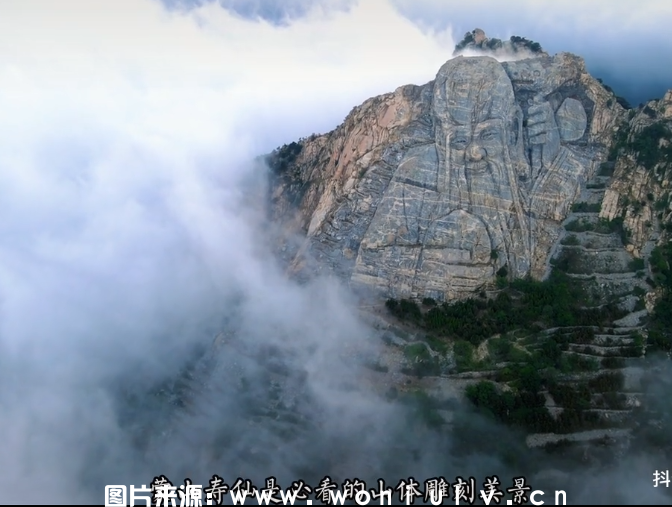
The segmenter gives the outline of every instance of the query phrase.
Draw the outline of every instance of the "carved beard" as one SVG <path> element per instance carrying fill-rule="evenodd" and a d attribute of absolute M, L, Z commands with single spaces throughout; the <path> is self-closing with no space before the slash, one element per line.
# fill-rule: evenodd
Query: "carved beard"
<path fill-rule="evenodd" d="M 465 161 L 459 164 L 460 169 L 457 173 L 456 183 L 463 183 L 456 189 L 461 206 L 467 209 L 469 213 L 480 217 L 486 225 L 494 249 L 505 254 L 511 271 L 522 277 L 528 270 L 527 264 L 519 266 L 519 260 L 513 251 L 522 249 L 523 255 L 521 260 L 530 258 L 530 249 L 529 226 L 525 218 L 516 179 L 516 174 L 507 145 L 502 145 L 503 149 L 499 150 L 491 157 L 486 151 L 486 155 L 482 160 L 475 163 Z M 455 161 L 451 159 L 451 166 L 456 167 Z M 449 152 L 449 159 L 453 157 L 454 153 Z"/>
<path fill-rule="evenodd" d="M 504 163 L 501 172 L 503 185 L 506 185 L 509 197 L 508 206 L 504 209 L 504 202 L 501 202 L 502 209 L 498 209 L 499 218 L 498 222 L 502 228 L 510 270 L 517 276 L 523 276 L 529 272 L 531 253 L 530 225 L 524 211 L 524 205 L 517 179 L 517 172 L 509 149 L 503 149 L 503 155 Z M 514 249 L 523 251 L 520 259 L 514 253 Z"/>
<path fill-rule="evenodd" d="M 465 163 L 464 165 L 467 188 L 468 204 L 467 208 L 470 213 L 480 217 L 486 225 L 492 242 L 492 248 L 499 251 L 509 251 L 507 238 L 508 234 L 508 225 L 507 221 L 508 213 L 502 213 L 502 207 L 509 208 L 505 204 L 505 200 L 501 199 L 502 191 L 507 195 L 506 180 L 502 165 L 491 158 L 486 154 L 485 158 L 475 163 Z"/>
<path fill-rule="evenodd" d="M 469 206 L 469 211 L 474 212 L 480 208 L 481 212 L 476 214 L 482 214 L 484 209 L 492 209 L 494 204 L 494 209 L 499 209 L 501 199 L 502 191 L 506 192 L 506 181 L 505 174 L 503 174 L 501 165 L 497 161 L 492 159 L 486 154 L 485 158 L 477 162 L 468 162 L 464 164 L 465 170 L 465 178 L 467 185 L 467 191 Z"/>

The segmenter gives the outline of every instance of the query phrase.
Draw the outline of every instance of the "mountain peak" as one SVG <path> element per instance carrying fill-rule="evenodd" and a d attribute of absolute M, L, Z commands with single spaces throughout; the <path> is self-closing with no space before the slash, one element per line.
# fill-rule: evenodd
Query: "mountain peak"
<path fill-rule="evenodd" d="M 466 52 L 470 52 L 486 54 L 496 56 L 505 56 L 516 55 L 528 57 L 541 56 L 548 56 L 539 43 L 520 36 L 511 36 L 508 41 L 495 38 L 488 38 L 483 30 L 479 28 L 476 28 L 470 32 L 467 32 L 461 41 L 456 45 L 453 56 L 457 56 Z"/>

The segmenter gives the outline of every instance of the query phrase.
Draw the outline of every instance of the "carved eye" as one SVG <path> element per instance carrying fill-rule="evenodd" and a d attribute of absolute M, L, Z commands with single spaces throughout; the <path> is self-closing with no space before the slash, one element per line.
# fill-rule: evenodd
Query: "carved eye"
<path fill-rule="evenodd" d="M 481 139 L 486 140 L 493 140 L 497 138 L 497 132 L 494 130 L 486 130 L 480 135 Z"/>
<path fill-rule="evenodd" d="M 467 139 L 465 138 L 459 137 L 452 140 L 451 145 L 454 148 L 459 150 L 463 150 L 466 148 L 467 144 Z"/>

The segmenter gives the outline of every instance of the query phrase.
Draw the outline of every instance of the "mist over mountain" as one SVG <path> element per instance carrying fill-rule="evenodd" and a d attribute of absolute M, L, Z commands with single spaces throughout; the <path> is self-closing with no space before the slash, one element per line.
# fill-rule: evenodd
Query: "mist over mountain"
<path fill-rule="evenodd" d="M 398 2 L 201 2 L 140 0 L 40 2 L 30 0 L 0 7 L 0 379 L 0 486 L 8 503 L 100 503 L 107 484 L 144 485 L 163 474 L 177 486 L 186 478 L 205 486 L 215 473 L 229 484 L 246 477 L 260 487 L 272 475 L 284 488 L 299 479 L 315 487 L 326 475 L 338 483 L 354 478 L 396 486 L 400 479 L 475 477 L 479 489 L 487 476 L 497 475 L 506 489 L 521 475 L 550 502 L 553 490 L 566 490 L 568 503 L 669 503 L 668 489 L 652 487 L 652 472 L 664 468 L 669 453 L 670 233 L 669 162 L 672 95 L 628 111 L 619 104 L 617 86 L 592 70 L 589 55 L 555 55 L 578 42 L 518 28 L 511 34 L 541 43 L 548 59 L 452 57 L 464 31 L 506 23 L 443 24 L 429 31 L 420 13 Z M 502 143 L 518 147 L 494 162 L 517 177 L 490 182 L 441 178 L 463 146 L 454 129 L 455 104 L 483 105 L 500 130 L 483 129 L 486 155 Z M 436 215 L 416 203 L 434 201 L 460 213 L 423 244 L 436 264 L 409 277 L 394 255 L 359 263 L 359 280 L 392 290 L 384 295 L 353 291 L 348 267 L 389 239 L 419 232 Z M 532 149 L 536 113 L 554 128 Z M 571 177 L 534 185 L 549 165 Z M 468 84 L 475 77 L 496 89 L 489 101 Z M 371 225 L 360 221 L 388 205 L 391 211 Z M 386 223 L 394 216 L 415 217 L 413 226 Z M 455 273 L 469 283 L 443 286 Z M 485 257 L 469 267 L 465 251 Z M 473 248 L 474 236 L 495 246 Z M 502 234 L 489 234 L 495 222 Z"/>

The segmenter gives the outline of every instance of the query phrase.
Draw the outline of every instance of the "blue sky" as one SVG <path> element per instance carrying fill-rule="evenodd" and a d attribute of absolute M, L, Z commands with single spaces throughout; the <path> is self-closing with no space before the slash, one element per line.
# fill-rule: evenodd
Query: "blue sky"
<path fill-rule="evenodd" d="M 672 67 L 667 64 L 672 56 L 672 36 L 668 29 L 672 16 L 672 6 L 667 3 L 649 0 L 634 2 L 626 0 L 603 0 L 555 2 L 520 0 L 505 2 L 479 0 L 461 4 L 444 0 L 392 0 L 402 13 L 425 28 L 440 28 L 447 25 L 451 26 L 455 35 L 460 36 L 477 26 L 483 29 L 492 37 L 507 38 L 512 35 L 520 35 L 538 41 L 551 54 L 562 51 L 573 52 L 585 58 L 589 70 L 595 77 L 601 77 L 635 106 L 652 98 L 660 98 L 672 85 Z"/>

